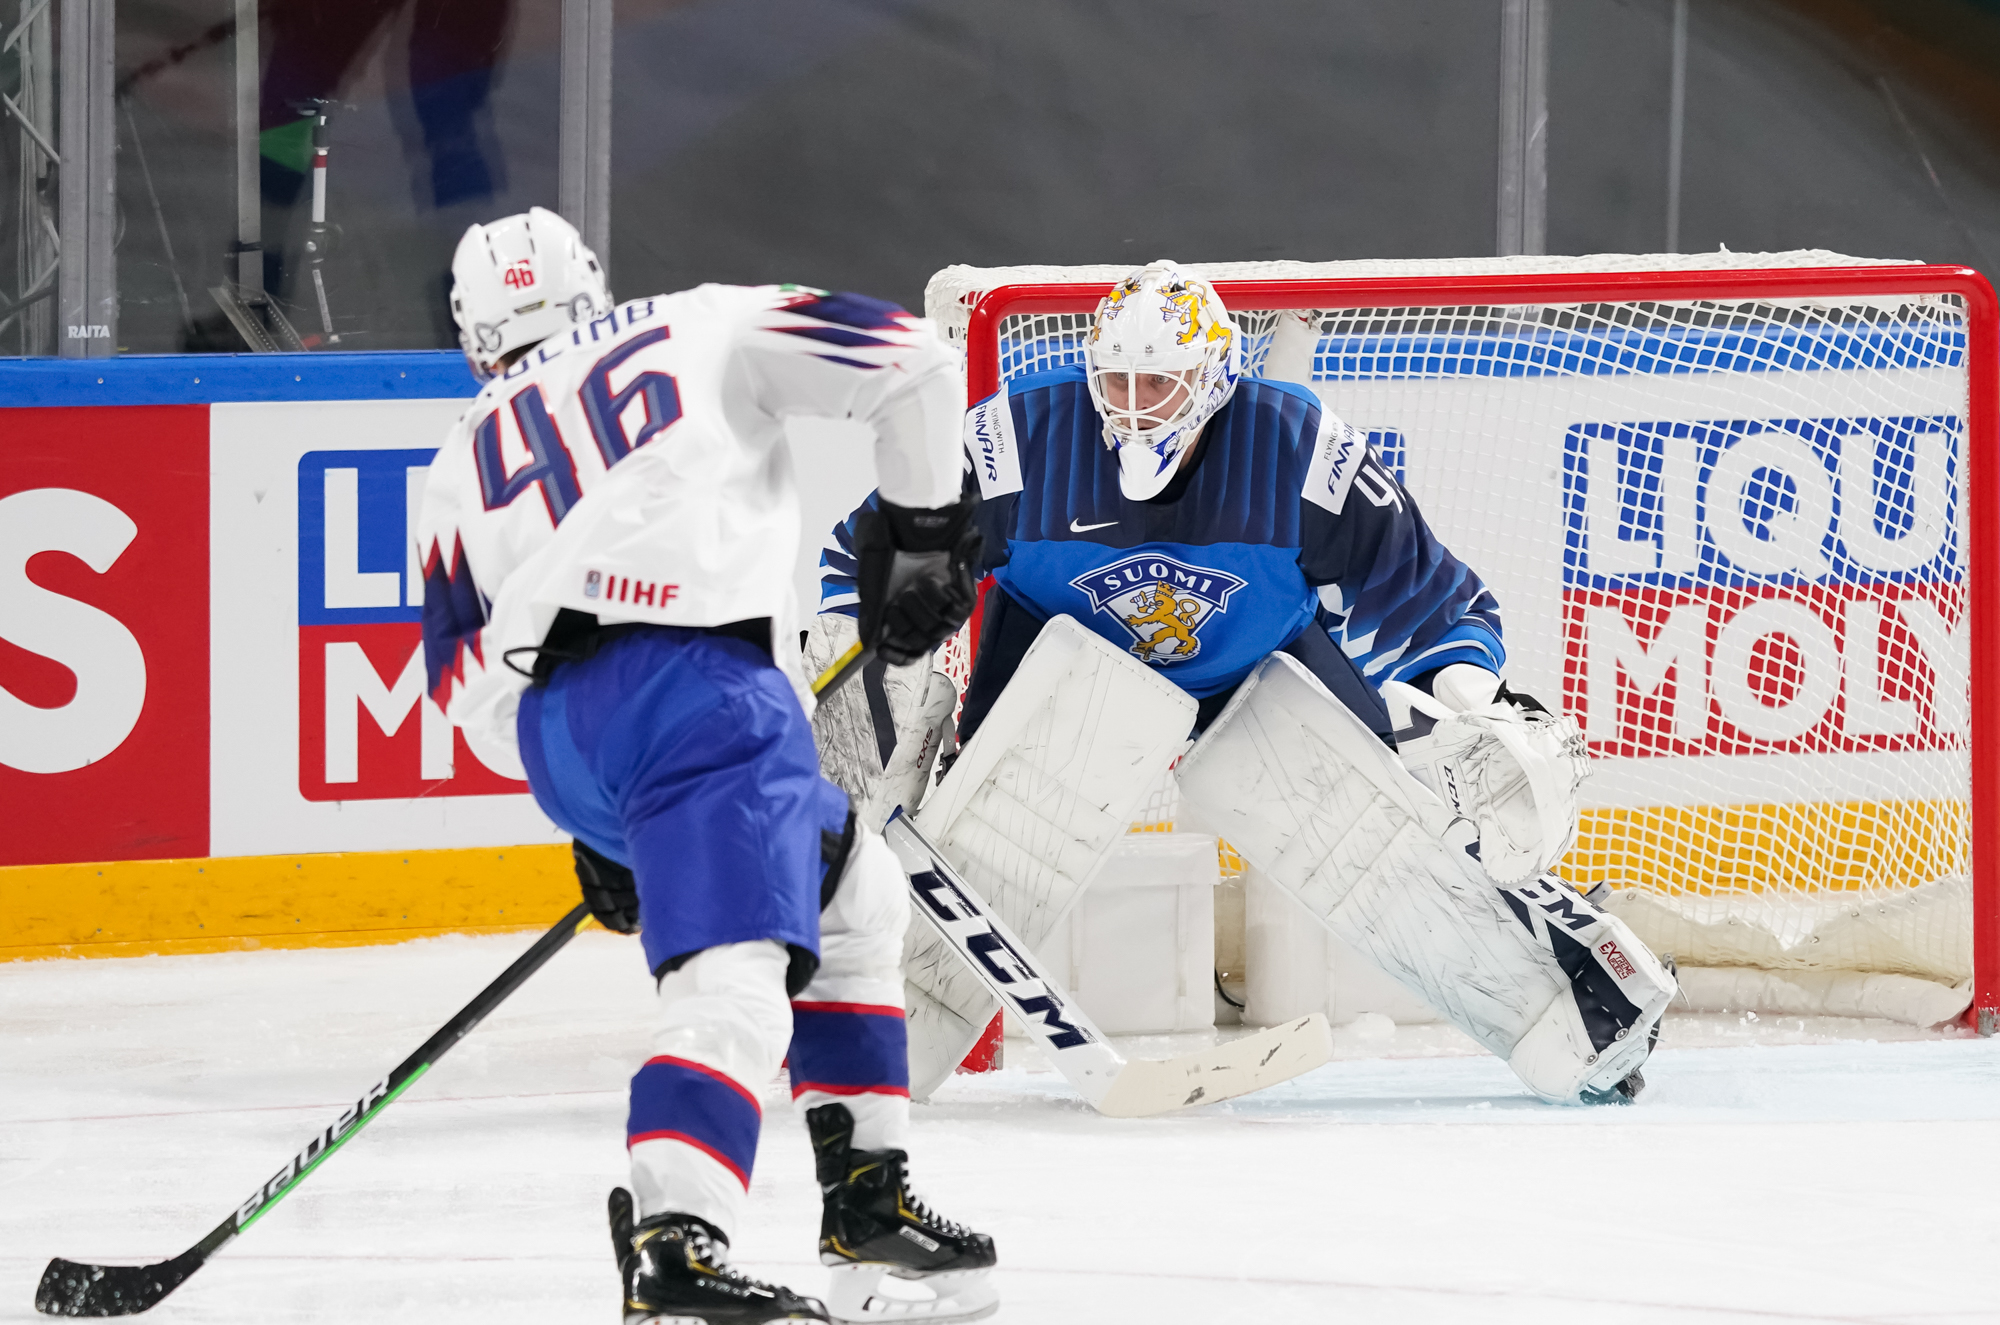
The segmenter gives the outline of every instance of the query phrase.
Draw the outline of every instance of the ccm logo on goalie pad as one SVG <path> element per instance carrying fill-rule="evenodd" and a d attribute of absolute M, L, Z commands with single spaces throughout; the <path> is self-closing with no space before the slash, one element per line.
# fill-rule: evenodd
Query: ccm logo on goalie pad
<path fill-rule="evenodd" d="M 1010 987 L 1005 994 L 1021 1016 L 1037 1019 L 1054 1032 L 1048 1043 L 1056 1049 L 1074 1048 L 1093 1042 L 1089 1032 L 1064 1020 L 1064 1003 L 1034 974 L 1033 967 L 1020 956 L 950 881 L 931 871 L 911 873 L 911 883 L 930 910 L 944 923 L 964 927 L 957 936 L 967 951 L 999 985 L 1023 987 L 1019 993 Z"/>
<path fill-rule="evenodd" d="M 1554 921 L 1573 931 L 1585 929 L 1595 923 L 1595 917 L 1586 911 L 1578 911 L 1576 899 L 1565 890 L 1546 883 L 1531 883 L 1514 891 L 1546 913 Z"/>
<path fill-rule="evenodd" d="M 367 1093 L 344 1110 L 336 1121 L 310 1140 L 298 1154 L 240 1206 L 235 1216 L 236 1227 L 241 1231 L 270 1202 L 276 1199 L 294 1182 L 341 1143 L 359 1124 L 369 1111 L 383 1100 L 389 1092 L 389 1080 L 385 1077 L 369 1089 Z"/>

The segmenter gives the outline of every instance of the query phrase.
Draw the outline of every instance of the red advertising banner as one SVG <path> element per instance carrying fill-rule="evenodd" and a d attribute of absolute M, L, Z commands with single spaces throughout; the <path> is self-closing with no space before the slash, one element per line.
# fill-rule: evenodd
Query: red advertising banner
<path fill-rule="evenodd" d="M 8 409 L 0 461 L 0 805 L 0 865 L 207 855 L 209 848 L 209 407 L 201 405 Z"/>

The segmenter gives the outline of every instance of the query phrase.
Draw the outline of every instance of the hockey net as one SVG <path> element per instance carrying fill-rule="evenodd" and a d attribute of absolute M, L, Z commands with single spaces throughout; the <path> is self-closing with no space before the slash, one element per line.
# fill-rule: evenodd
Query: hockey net
<path fill-rule="evenodd" d="M 1584 727 L 1593 759 L 1578 842 L 1558 871 L 1577 884 L 1611 883 L 1616 908 L 1652 946 L 1689 966 L 1733 971 L 1922 979 L 1966 996 L 1991 1031 L 2000 988 L 1992 851 L 1974 851 L 1973 768 L 1990 795 L 1994 724 L 1976 678 L 1993 671 L 1990 608 L 1973 609 L 1993 575 L 1996 334 L 1993 291 L 1969 270 L 1805 253 L 1189 265 L 1212 281 L 1241 326 L 1250 374 L 1308 384 L 1337 415 L 1364 431 L 1446 544 L 1485 579 L 1502 605 L 1510 686 L 1561 704 Z M 1095 302 L 1129 267 L 946 268 L 929 282 L 925 312 L 967 353 L 968 397 L 976 402 L 1010 378 L 1078 362 Z M 1155 796 L 1140 830 L 1171 825 L 1172 785 Z"/>

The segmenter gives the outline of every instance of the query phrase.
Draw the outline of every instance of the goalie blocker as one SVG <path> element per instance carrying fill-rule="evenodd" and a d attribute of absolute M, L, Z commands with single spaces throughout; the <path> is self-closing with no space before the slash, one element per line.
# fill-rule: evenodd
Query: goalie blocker
<path fill-rule="evenodd" d="M 1513 1068 L 1535 1095 L 1556 1104 L 1633 1096 L 1644 1082 L 1639 1073 L 1676 986 L 1670 973 L 1626 926 L 1550 875 L 1539 872 L 1518 883 L 1499 884 L 1477 864 L 1480 807 L 1472 803 L 1455 810 L 1409 772 L 1395 754 L 1294 659 L 1277 653 L 1262 662 L 1180 766 L 1181 816 L 1193 827 L 1217 833 L 1324 925 Z M 1496 811 L 1511 827 L 1507 863 L 1545 865 L 1566 844 L 1565 835 L 1528 832 L 1533 815 L 1521 812 L 1513 777 L 1488 776 L 1484 785 L 1510 799 Z"/>

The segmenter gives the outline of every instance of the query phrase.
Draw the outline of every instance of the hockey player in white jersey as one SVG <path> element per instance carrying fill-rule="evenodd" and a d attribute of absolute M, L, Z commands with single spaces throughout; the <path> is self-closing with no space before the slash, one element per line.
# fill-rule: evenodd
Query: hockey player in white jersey
<path fill-rule="evenodd" d="M 628 1133 L 633 1187 L 612 1193 L 611 1216 L 629 1324 L 829 1319 L 819 1301 L 729 1270 L 725 1248 L 741 1217 L 760 1132 L 759 1095 L 788 1055 L 794 1097 L 807 1112 L 823 1199 L 821 1258 L 832 1270 L 832 1319 L 964 1320 L 992 1311 L 992 1240 L 932 1213 L 906 1183 L 907 1066 L 900 959 L 909 885 L 886 846 L 817 770 L 791 581 L 800 516 L 781 428 L 795 414 L 859 419 L 875 427 L 883 513 L 866 534 L 862 593 L 871 641 L 897 661 L 926 650 L 958 626 L 971 606 L 972 500 L 960 496 L 956 362 L 926 323 L 880 301 L 795 287 L 704 287 L 613 306 L 595 258 L 563 219 L 539 209 L 468 230 L 454 257 L 452 306 L 467 356 L 486 384 L 435 457 L 418 524 L 426 575 L 424 630 L 430 691 L 489 764 L 521 766 L 540 806 L 572 836 L 584 896 L 607 927 L 639 935 L 660 996 L 654 1054 L 632 1080 Z"/>
<path fill-rule="evenodd" d="M 1406 489 L 1370 445 L 1304 386 L 1241 376 L 1241 336 L 1210 284 L 1166 261 L 1132 272 L 1099 305 L 1080 363 L 1015 378 L 966 414 L 966 458 L 982 489 L 983 569 L 995 575 L 963 708 L 962 736 L 973 742 L 1004 708 L 1044 703 L 1012 682 L 1050 621 L 1066 616 L 1125 650 L 1128 670 L 1151 670 L 1195 699 L 1197 744 L 1179 768 L 1181 827 L 1216 832 L 1329 928 L 1502 1058 L 1545 1100 L 1630 1099 L 1674 982 L 1624 925 L 1549 873 L 1574 839 L 1583 745 L 1572 724 L 1505 686 L 1499 603 L 1432 532 Z M 1073 858 L 1093 816 L 1051 797 L 1032 823 L 1010 834 L 993 811 L 963 816 L 955 831 L 968 870 L 992 859 L 993 909 L 1030 942 L 1073 898 L 1089 871 L 1047 853 L 1052 835 Z M 823 612 L 855 611 L 855 538 L 867 507 L 834 533 L 823 556 Z M 1045 756 L 1023 749 L 1001 765 L 1017 798 L 1027 764 Z M 999 796 L 964 788 L 939 798 L 948 806 Z M 852 790 L 868 779 L 837 763 L 829 771 Z M 827 640 L 844 637 L 824 616 L 816 629 Z"/>

